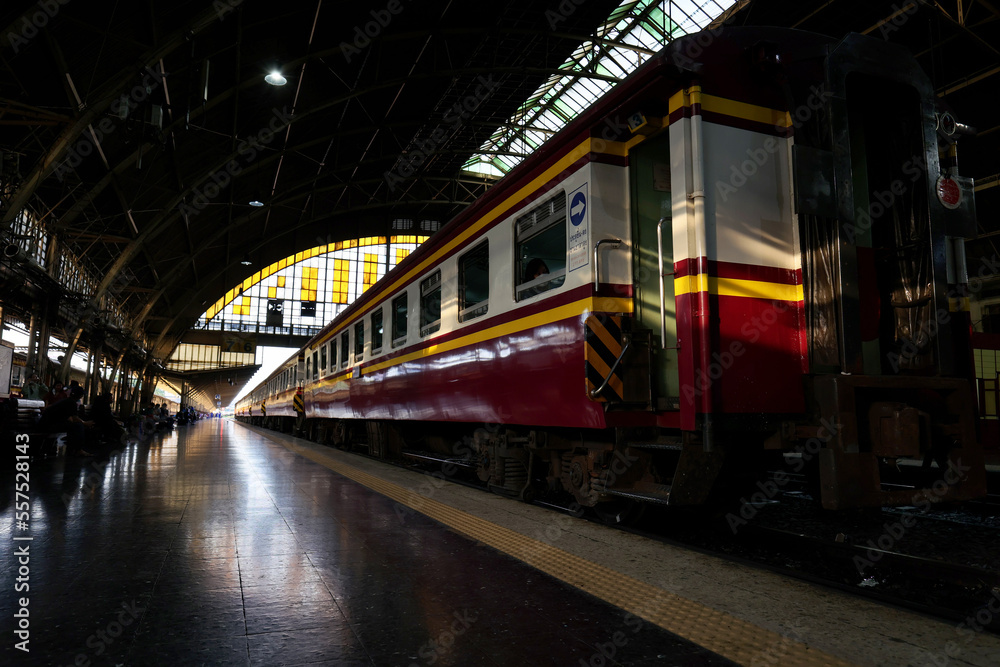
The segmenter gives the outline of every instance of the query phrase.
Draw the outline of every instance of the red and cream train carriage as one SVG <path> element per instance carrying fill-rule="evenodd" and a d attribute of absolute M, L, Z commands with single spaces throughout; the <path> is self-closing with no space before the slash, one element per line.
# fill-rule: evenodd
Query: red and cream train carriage
<path fill-rule="evenodd" d="M 240 415 L 264 402 L 269 423 L 287 428 L 295 417 L 291 398 L 301 385 L 310 433 L 336 444 L 361 439 L 377 457 L 409 455 L 464 459 L 487 483 L 527 497 L 544 488 L 570 491 L 584 506 L 620 498 L 684 504 L 704 502 L 711 490 L 759 462 L 764 452 L 782 453 L 818 478 L 824 505 L 832 508 L 915 501 L 915 493 L 935 500 L 968 498 L 985 492 L 968 377 L 967 318 L 961 310 L 964 264 L 961 237 L 974 227 L 971 181 L 942 166 L 939 156 L 955 149 L 929 83 L 910 56 L 885 42 L 852 35 L 841 41 L 783 29 L 726 29 L 677 40 L 561 132 L 375 285 L 240 404 Z M 903 456 L 928 461 L 927 489 L 904 492 L 882 490 L 880 472 Z M 942 182 L 958 192 L 959 204 L 937 198 Z"/>

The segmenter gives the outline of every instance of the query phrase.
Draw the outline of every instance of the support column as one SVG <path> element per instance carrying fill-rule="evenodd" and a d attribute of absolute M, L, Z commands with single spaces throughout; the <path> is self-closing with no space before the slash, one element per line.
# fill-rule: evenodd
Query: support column
<path fill-rule="evenodd" d="M 94 351 L 92 348 L 87 355 L 87 365 L 83 385 L 85 398 L 89 394 L 91 383 L 93 362 L 94 360 Z M 88 404 L 93 401 L 87 400 Z"/>
<path fill-rule="evenodd" d="M 88 378 L 90 385 L 87 395 L 89 398 L 88 402 L 93 403 L 96 399 L 100 391 L 101 383 L 101 376 L 103 364 L 103 349 L 104 347 L 103 340 L 98 339 L 93 349 L 93 357 L 94 361 L 92 371 Z"/>
<path fill-rule="evenodd" d="M 109 394 L 113 400 L 116 393 L 115 389 L 116 385 L 116 379 L 119 375 L 127 348 L 127 343 L 125 344 L 120 352 L 115 362 L 107 381 L 103 382 L 101 386 L 101 391 Z"/>
<path fill-rule="evenodd" d="M 39 324 L 40 312 L 41 303 L 35 302 L 32 307 L 29 323 L 29 337 L 26 361 L 26 380 L 33 373 L 38 372 L 37 363 L 37 353 L 36 349 L 38 340 L 38 333 L 37 328 Z"/>
<path fill-rule="evenodd" d="M 51 304 L 55 297 L 50 297 L 45 299 L 42 308 L 42 313 L 38 336 L 38 350 L 36 361 L 39 376 L 44 384 L 51 386 L 55 378 L 49 376 L 49 369 L 52 365 L 49 361 L 48 356 L 50 332 L 50 327 L 49 323 L 52 312 Z M 64 381 L 68 378 L 57 378 Z"/>

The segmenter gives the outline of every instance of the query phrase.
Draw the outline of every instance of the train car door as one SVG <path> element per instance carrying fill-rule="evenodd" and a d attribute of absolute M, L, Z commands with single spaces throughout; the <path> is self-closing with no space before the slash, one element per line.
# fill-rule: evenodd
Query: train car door
<path fill-rule="evenodd" d="M 677 362 L 677 340 L 673 273 L 674 269 L 671 216 L 670 152 L 667 133 L 632 147 L 629 153 L 631 208 L 634 241 L 635 317 L 637 325 L 653 332 L 652 382 L 656 409 L 678 409 L 680 392 Z"/>

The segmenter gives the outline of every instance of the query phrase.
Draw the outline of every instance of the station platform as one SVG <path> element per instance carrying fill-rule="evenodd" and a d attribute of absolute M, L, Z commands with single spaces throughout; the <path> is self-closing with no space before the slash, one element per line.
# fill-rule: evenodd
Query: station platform
<path fill-rule="evenodd" d="M 17 526 L 13 465 L 5 467 L 0 533 L 5 546 L 0 557 L 4 627 L 17 629 L 22 597 L 28 597 L 27 653 L 15 647 L 24 638 L 6 630 L 0 662 L 15 665 L 557 665 L 990 665 L 1000 663 L 1000 638 L 672 546 L 287 436 L 225 420 L 206 420 L 115 452 L 105 466 L 93 459 L 49 459 L 30 462 L 30 524 Z M 30 555 L 25 573 L 15 553 L 26 546 Z M 31 591 L 14 592 L 23 576 Z"/>

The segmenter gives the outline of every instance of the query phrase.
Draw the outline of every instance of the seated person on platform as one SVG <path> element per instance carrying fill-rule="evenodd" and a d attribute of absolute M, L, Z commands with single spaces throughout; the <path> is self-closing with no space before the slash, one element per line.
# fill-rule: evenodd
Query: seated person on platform
<path fill-rule="evenodd" d="M 105 392 L 96 399 L 92 407 L 90 417 L 96 426 L 98 434 L 112 447 L 124 443 L 125 432 L 113 414 L 110 395 Z"/>
<path fill-rule="evenodd" d="M 30 378 L 26 384 L 22 387 L 22 394 L 23 398 L 33 400 L 44 400 L 44 398 L 49 392 L 47 388 L 41 382 L 36 372 Z"/>
<path fill-rule="evenodd" d="M 63 383 L 59 381 L 56 381 L 49 392 L 43 397 L 46 407 L 66 398 L 69 397 L 69 393 L 64 387 Z"/>
<path fill-rule="evenodd" d="M 87 427 L 94 426 L 94 422 L 85 422 L 79 415 L 78 401 L 83 395 L 83 389 L 76 385 L 69 396 L 50 405 L 43 410 L 38 426 L 49 433 L 60 433 L 65 432 L 67 436 L 67 456 L 92 456 L 84 448 Z"/>

